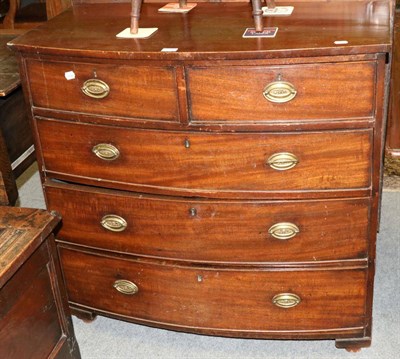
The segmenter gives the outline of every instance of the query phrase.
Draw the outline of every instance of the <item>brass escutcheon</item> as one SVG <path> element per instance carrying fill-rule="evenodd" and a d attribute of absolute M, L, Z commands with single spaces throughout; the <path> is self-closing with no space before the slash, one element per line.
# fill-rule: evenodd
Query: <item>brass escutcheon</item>
<path fill-rule="evenodd" d="M 122 279 L 120 280 L 116 280 L 113 285 L 114 288 L 121 293 L 127 295 L 133 295 L 137 293 L 138 293 L 139 289 L 137 285 L 136 284 L 132 282 L 127 280 Z"/>
<path fill-rule="evenodd" d="M 301 302 L 301 298 L 297 295 L 292 293 L 282 293 L 275 295 L 272 300 L 272 303 L 277 306 L 281 308 L 287 309 L 290 308 L 297 306 Z"/>
<path fill-rule="evenodd" d="M 107 83 L 101 80 L 97 79 L 89 79 L 84 82 L 84 83 L 81 89 L 83 93 L 89 97 L 96 99 L 101 99 L 107 97 L 110 92 L 110 88 Z"/>
<path fill-rule="evenodd" d="M 278 80 L 271 83 L 266 86 L 263 91 L 263 96 L 269 101 L 275 103 L 285 103 L 290 101 L 297 95 L 297 91 L 293 84 L 289 83 L 290 82 L 282 81 Z"/>
<path fill-rule="evenodd" d="M 124 231 L 127 227 L 127 223 L 125 219 L 117 215 L 113 214 L 110 214 L 103 216 L 100 223 L 101 223 L 102 227 L 110 231 L 115 232 L 120 232 Z"/>
<path fill-rule="evenodd" d="M 118 149 L 114 146 L 110 144 L 102 143 L 96 145 L 92 148 L 92 152 L 98 157 L 103 160 L 111 161 L 116 159 L 119 157 L 120 153 Z"/>
<path fill-rule="evenodd" d="M 300 231 L 298 227 L 294 224 L 289 222 L 280 222 L 282 223 L 277 223 L 270 227 L 268 231 L 268 233 L 272 235 L 275 238 L 281 240 L 287 240 L 292 238 L 296 236 Z"/>
<path fill-rule="evenodd" d="M 297 157 L 293 154 L 288 152 L 283 152 L 279 153 L 276 153 L 272 155 L 268 158 L 267 163 L 270 167 L 276 170 L 282 171 L 291 169 L 297 165 L 299 161 Z"/>

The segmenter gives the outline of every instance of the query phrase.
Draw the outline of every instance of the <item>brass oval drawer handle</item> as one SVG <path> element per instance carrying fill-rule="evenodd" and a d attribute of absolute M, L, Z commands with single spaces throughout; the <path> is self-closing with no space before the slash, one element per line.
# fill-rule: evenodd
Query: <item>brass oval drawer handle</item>
<path fill-rule="evenodd" d="M 110 144 L 101 143 L 96 145 L 92 148 L 92 152 L 98 157 L 103 160 L 105 160 L 110 161 L 115 160 L 119 157 L 120 153 L 120 151 L 114 146 Z"/>
<path fill-rule="evenodd" d="M 274 81 L 266 86 L 263 91 L 263 96 L 269 101 L 275 103 L 285 103 L 290 101 L 297 95 L 297 91 L 293 84 L 285 81 Z"/>
<path fill-rule="evenodd" d="M 282 152 L 280 153 L 276 153 L 272 155 L 268 158 L 267 163 L 273 169 L 281 171 L 288 170 L 296 166 L 299 162 L 298 158 L 293 154 L 291 153 L 286 152 Z"/>
<path fill-rule="evenodd" d="M 136 284 L 132 282 L 127 280 L 122 279 L 120 280 L 116 280 L 113 285 L 114 288 L 121 293 L 127 295 L 133 295 L 137 293 L 138 293 L 139 289 L 137 285 Z"/>
<path fill-rule="evenodd" d="M 103 216 L 100 223 L 101 223 L 102 227 L 110 231 L 115 232 L 120 232 L 124 231 L 127 227 L 127 223 L 125 219 L 117 215 L 112 214 L 108 214 L 108 215 Z"/>
<path fill-rule="evenodd" d="M 82 92 L 87 96 L 96 99 L 101 99 L 107 97 L 110 92 L 110 88 L 107 83 L 101 80 L 97 79 L 89 79 L 84 82 L 82 87 L 81 88 Z"/>
<path fill-rule="evenodd" d="M 291 308 L 296 306 L 301 303 L 301 298 L 297 295 L 293 293 L 282 293 L 275 295 L 272 300 L 272 303 L 278 307 L 288 309 L 286 308 Z"/>
<path fill-rule="evenodd" d="M 294 224 L 289 222 L 280 222 L 282 223 L 277 223 L 270 227 L 268 231 L 268 233 L 272 235 L 275 238 L 281 240 L 287 240 L 292 238 L 296 236 L 300 231 L 298 227 Z"/>

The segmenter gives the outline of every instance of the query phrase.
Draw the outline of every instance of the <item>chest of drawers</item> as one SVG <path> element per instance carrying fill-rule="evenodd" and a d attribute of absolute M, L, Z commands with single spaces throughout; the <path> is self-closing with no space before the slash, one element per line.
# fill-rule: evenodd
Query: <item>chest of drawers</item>
<path fill-rule="evenodd" d="M 306 339 L 336 339 L 336 346 L 354 350 L 370 345 L 376 233 L 377 232 L 382 152 L 393 5 L 391 1 L 349 1 L 345 2 L 297 2 L 293 16 L 269 20 L 280 29 L 275 39 L 242 39 L 243 30 L 253 24 L 251 6 L 245 3 L 200 4 L 185 16 L 158 14 L 158 4 L 144 4 L 141 21 L 142 27 L 159 26 L 159 31 L 148 40 L 115 39 L 115 35 L 129 24 L 129 4 L 81 4 L 10 44 L 19 55 L 25 93 L 30 105 L 47 207 L 63 214 L 63 225 L 56 239 L 72 311 L 86 318 L 97 314 L 175 330 L 236 337 Z M 159 51 L 168 47 L 178 47 L 178 52 Z M 347 40 L 347 45 L 335 45 L 336 40 Z"/>

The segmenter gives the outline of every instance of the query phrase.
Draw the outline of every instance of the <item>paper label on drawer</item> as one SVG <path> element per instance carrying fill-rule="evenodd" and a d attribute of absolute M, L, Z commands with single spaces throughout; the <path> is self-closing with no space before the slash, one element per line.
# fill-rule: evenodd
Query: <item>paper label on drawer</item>
<path fill-rule="evenodd" d="M 273 38 L 276 36 L 278 29 L 277 27 L 265 27 L 262 32 L 256 32 L 255 28 L 247 28 L 243 34 L 242 37 L 245 38 Z"/>
<path fill-rule="evenodd" d="M 69 72 L 65 72 L 65 77 L 67 80 L 71 80 L 75 79 L 75 73 L 72 71 L 67 71 Z"/>

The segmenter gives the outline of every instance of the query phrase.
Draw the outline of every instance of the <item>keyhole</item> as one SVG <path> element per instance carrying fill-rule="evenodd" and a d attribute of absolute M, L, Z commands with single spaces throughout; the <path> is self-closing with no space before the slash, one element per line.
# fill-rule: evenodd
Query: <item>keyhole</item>
<path fill-rule="evenodd" d="M 189 211 L 189 213 L 191 217 L 195 217 L 197 215 L 197 211 L 196 208 L 190 208 Z"/>

